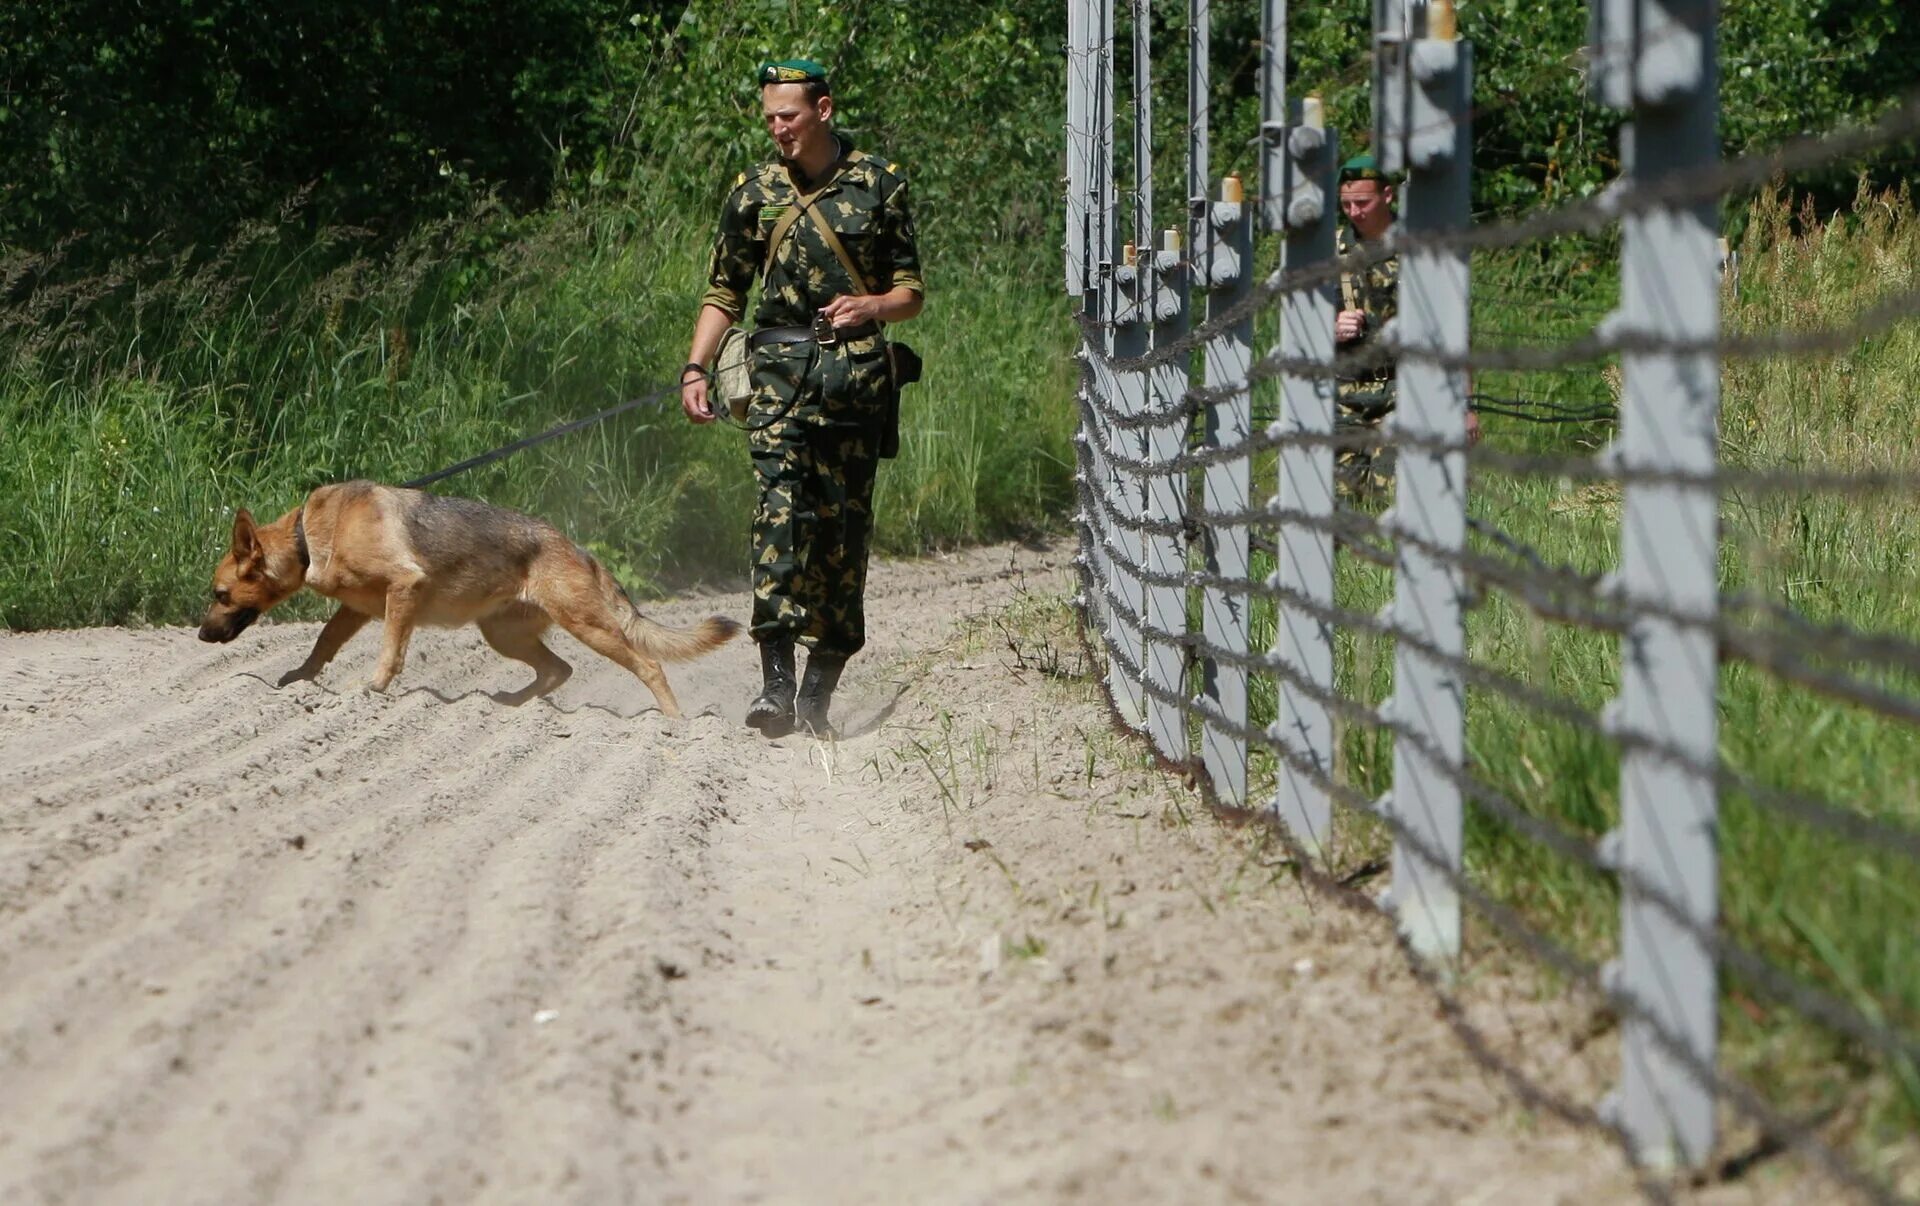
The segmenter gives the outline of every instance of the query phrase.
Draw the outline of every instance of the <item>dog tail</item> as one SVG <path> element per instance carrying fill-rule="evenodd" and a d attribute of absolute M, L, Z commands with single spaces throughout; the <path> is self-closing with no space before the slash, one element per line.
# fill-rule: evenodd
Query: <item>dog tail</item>
<path fill-rule="evenodd" d="M 689 627 L 681 628 L 666 626 L 649 619 L 633 608 L 624 628 L 626 637 L 647 656 L 663 662 L 676 662 L 689 660 L 705 655 L 731 640 L 740 632 L 742 625 L 733 619 L 717 615 L 709 616 Z"/>
<path fill-rule="evenodd" d="M 730 618 L 713 615 L 685 628 L 664 625 L 650 619 L 641 613 L 623 587 L 597 560 L 582 550 L 590 564 L 608 605 L 614 615 L 624 615 L 623 634 L 644 656 L 663 662 L 681 662 L 704 656 L 731 640 L 741 631 L 742 624 Z"/>

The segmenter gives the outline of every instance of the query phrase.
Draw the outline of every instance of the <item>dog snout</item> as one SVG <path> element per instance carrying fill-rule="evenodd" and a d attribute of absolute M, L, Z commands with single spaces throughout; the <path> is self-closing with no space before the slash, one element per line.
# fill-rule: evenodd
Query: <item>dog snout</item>
<path fill-rule="evenodd" d="M 224 643 L 232 641 L 260 615 L 256 608 L 240 608 L 223 616 L 208 614 L 197 632 L 200 640 L 211 643 Z"/>

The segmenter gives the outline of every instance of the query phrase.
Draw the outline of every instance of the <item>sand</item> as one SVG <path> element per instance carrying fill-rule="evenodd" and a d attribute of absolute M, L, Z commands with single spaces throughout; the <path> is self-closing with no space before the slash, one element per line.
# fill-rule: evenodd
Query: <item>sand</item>
<path fill-rule="evenodd" d="M 666 720 L 637 681 L 562 637 L 554 642 L 578 673 L 550 699 L 510 708 L 492 698 L 528 677 L 467 631 L 425 631 L 388 695 L 365 693 L 379 630 L 363 632 L 318 683 L 271 685 L 305 655 L 316 625 L 263 623 L 229 646 L 202 645 L 187 628 L 0 635 L 0 1202 L 1513 1202 L 1594 1202 L 1631 1198 L 1634 1183 L 1608 1141 L 1525 1108 L 1469 1057 L 1381 928 L 1306 893 L 1256 830 L 1216 822 L 1188 789 L 1113 735 L 1071 642 L 1008 635 L 1068 589 L 1065 548 L 1000 546 L 874 569 L 869 649 L 851 665 L 840 700 L 841 741 L 763 740 L 739 725 L 758 667 L 747 642 L 670 671 L 688 718 Z M 1492 971 L 1468 988 L 1478 1021 L 1592 1100 L 1607 1087 L 1576 1007 Z M 663 622 L 748 612 L 743 595 L 717 595 L 648 605 Z"/>

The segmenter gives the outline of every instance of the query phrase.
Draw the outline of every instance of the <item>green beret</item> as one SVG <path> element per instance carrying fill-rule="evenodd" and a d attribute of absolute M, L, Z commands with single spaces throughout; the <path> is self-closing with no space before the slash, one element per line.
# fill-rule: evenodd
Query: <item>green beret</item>
<path fill-rule="evenodd" d="M 821 64 L 813 60 L 803 58 L 762 62 L 755 77 L 760 85 L 787 83 L 815 83 L 825 86 L 828 82 L 827 70 Z"/>
<path fill-rule="evenodd" d="M 1342 164 L 1339 174 L 1340 181 L 1373 180 L 1387 182 L 1389 178 L 1380 168 L 1377 161 L 1373 155 L 1364 153 L 1352 157 Z"/>

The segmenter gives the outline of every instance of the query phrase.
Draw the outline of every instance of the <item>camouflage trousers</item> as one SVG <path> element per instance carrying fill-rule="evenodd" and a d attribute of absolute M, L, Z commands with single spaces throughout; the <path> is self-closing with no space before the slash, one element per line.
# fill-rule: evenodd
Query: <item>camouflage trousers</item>
<path fill-rule="evenodd" d="M 1386 419 L 1394 409 L 1393 380 L 1343 380 L 1338 384 L 1335 424 L 1337 434 L 1378 436 Z M 1340 491 L 1357 496 L 1385 491 L 1393 479 L 1394 455 L 1392 448 L 1364 447 L 1337 447 L 1335 457 L 1335 484 Z"/>
<path fill-rule="evenodd" d="M 786 634 L 816 652 L 850 657 L 865 645 L 863 600 L 872 527 L 872 500 L 878 466 L 877 433 L 861 364 L 842 353 L 823 353 L 811 364 L 779 358 L 756 364 L 756 395 L 749 410 L 749 446 L 759 491 L 750 536 L 754 602 L 750 629 L 756 642 Z"/>

